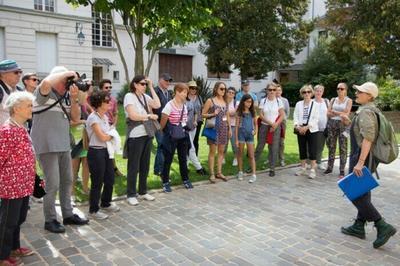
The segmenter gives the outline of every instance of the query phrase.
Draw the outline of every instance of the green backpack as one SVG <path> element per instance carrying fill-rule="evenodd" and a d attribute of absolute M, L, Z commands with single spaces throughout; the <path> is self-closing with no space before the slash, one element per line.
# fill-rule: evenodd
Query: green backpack
<path fill-rule="evenodd" d="M 399 152 L 398 145 L 393 127 L 391 122 L 389 122 L 379 109 L 375 108 L 373 110 L 377 118 L 378 122 L 378 128 L 379 130 L 377 138 L 372 149 L 373 156 L 377 161 L 381 163 L 388 164 L 392 162 L 397 159 Z"/>

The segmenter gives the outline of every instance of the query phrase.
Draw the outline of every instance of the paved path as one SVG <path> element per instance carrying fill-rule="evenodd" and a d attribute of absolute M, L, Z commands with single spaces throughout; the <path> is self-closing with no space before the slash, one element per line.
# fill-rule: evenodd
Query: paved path
<path fill-rule="evenodd" d="M 91 221 L 90 226 L 78 227 L 68 227 L 65 234 L 54 234 L 43 231 L 42 205 L 34 203 L 22 231 L 23 242 L 38 253 L 33 256 L 23 259 L 27 265 L 160 265 L 322 265 L 400 265 L 400 251 L 399 234 L 395 235 L 383 248 L 376 250 L 371 247 L 377 233 L 370 223 L 367 227 L 367 240 L 361 240 L 340 234 L 340 226 L 351 223 L 356 209 L 344 198 L 336 185 L 336 175 L 319 177 L 314 180 L 294 176 L 295 168 L 289 168 L 277 172 L 275 177 L 271 178 L 264 174 L 260 174 L 256 183 L 250 184 L 244 181 L 231 180 L 226 183 L 220 182 L 213 185 L 196 185 L 192 191 L 175 188 L 171 194 L 156 193 L 156 202 L 142 202 L 136 207 L 128 206 L 125 201 L 117 202 L 122 210 L 105 221 Z M 389 166 L 381 167 L 380 174 L 382 178 L 381 186 L 374 191 L 373 198 L 375 204 L 387 220 L 400 229 L 400 192 L 400 159 Z M 84 206 L 80 210 L 86 212 L 88 207 Z"/>

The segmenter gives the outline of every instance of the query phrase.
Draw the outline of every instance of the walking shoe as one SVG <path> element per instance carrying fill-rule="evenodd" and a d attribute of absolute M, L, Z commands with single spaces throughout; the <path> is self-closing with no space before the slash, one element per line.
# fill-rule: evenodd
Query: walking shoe
<path fill-rule="evenodd" d="M 202 169 L 196 170 L 197 173 L 203 176 L 207 175 L 207 173 L 205 169 L 204 168 L 200 168 Z"/>
<path fill-rule="evenodd" d="M 65 227 L 58 222 L 57 220 L 54 220 L 50 222 L 45 222 L 44 229 L 53 233 L 64 233 L 65 231 Z"/>
<path fill-rule="evenodd" d="M 218 173 L 215 177 L 218 179 L 220 179 L 224 181 L 225 182 L 229 181 L 228 180 L 222 173 Z"/>
<path fill-rule="evenodd" d="M 172 190 L 169 182 L 165 182 L 167 183 L 163 183 L 163 190 L 165 193 L 169 193 L 173 191 Z"/>
<path fill-rule="evenodd" d="M 147 201 L 154 201 L 155 199 L 155 197 L 147 193 L 143 195 L 138 196 L 141 197 L 139 198 Z"/>
<path fill-rule="evenodd" d="M 276 176 L 275 175 L 275 171 L 274 170 L 270 170 L 269 172 L 269 176 L 272 177 Z"/>
<path fill-rule="evenodd" d="M 182 182 L 184 183 L 183 184 L 186 189 L 193 189 L 193 186 L 190 180 L 186 180 Z"/>
<path fill-rule="evenodd" d="M 63 224 L 66 225 L 85 225 L 89 223 L 89 220 L 80 218 L 77 214 L 74 214 L 71 216 L 63 219 Z"/>
<path fill-rule="evenodd" d="M 243 172 L 241 171 L 239 171 L 237 175 L 237 179 L 240 181 L 244 180 L 243 179 Z"/>
<path fill-rule="evenodd" d="M 377 230 L 377 239 L 373 242 L 373 246 L 374 248 L 378 248 L 382 246 L 388 241 L 391 236 L 395 235 L 395 234 L 397 231 L 393 226 L 385 222 L 383 218 L 376 222 L 375 221 L 375 226 Z"/>
<path fill-rule="evenodd" d="M 280 165 L 282 167 L 286 166 L 285 161 L 283 160 L 281 160 Z"/>
<path fill-rule="evenodd" d="M 326 170 L 326 167 L 321 163 L 319 164 L 317 164 L 317 168 L 320 170 Z"/>
<path fill-rule="evenodd" d="M 328 174 L 332 173 L 332 169 L 327 168 L 324 172 L 324 174 Z"/>
<path fill-rule="evenodd" d="M 92 219 L 97 220 L 103 220 L 108 218 L 109 216 L 105 213 L 100 210 L 98 211 L 93 213 L 89 213 L 89 217 Z"/>
<path fill-rule="evenodd" d="M 254 183 L 257 179 L 256 175 L 252 175 L 249 180 L 248 182 L 250 183 Z"/>
<path fill-rule="evenodd" d="M 236 158 L 235 157 L 232 163 L 232 166 L 237 166 L 238 164 L 238 162 Z"/>
<path fill-rule="evenodd" d="M 110 206 L 106 207 L 101 207 L 102 210 L 108 212 L 118 212 L 120 209 L 121 208 L 114 203 L 112 202 L 111 201 Z"/>
<path fill-rule="evenodd" d="M 15 250 L 12 250 L 10 256 L 13 257 L 24 257 L 29 256 L 34 254 L 34 252 L 30 249 L 25 247 L 21 247 Z"/>
<path fill-rule="evenodd" d="M 305 169 L 307 168 L 302 168 L 294 174 L 297 176 L 307 175 L 306 174 L 307 170 Z"/>
<path fill-rule="evenodd" d="M 316 173 L 315 169 L 311 169 L 309 175 L 307 176 L 311 179 L 314 179 L 316 177 Z"/>
<path fill-rule="evenodd" d="M 354 224 L 348 227 L 341 227 L 341 232 L 344 234 L 357 237 L 361 239 L 365 239 L 365 222 L 357 219 L 358 220 L 355 220 Z"/>
<path fill-rule="evenodd" d="M 134 206 L 138 205 L 139 203 L 136 197 L 128 197 L 127 200 L 128 204 Z"/>

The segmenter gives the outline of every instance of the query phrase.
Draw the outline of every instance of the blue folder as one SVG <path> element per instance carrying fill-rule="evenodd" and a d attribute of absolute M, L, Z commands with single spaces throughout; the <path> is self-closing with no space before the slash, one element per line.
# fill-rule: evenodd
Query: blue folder
<path fill-rule="evenodd" d="M 368 168 L 364 166 L 362 169 L 362 176 L 359 177 L 352 173 L 346 176 L 342 179 L 338 181 L 338 185 L 350 201 L 354 201 L 361 196 L 370 191 L 379 185 L 376 180 L 372 175 Z"/>

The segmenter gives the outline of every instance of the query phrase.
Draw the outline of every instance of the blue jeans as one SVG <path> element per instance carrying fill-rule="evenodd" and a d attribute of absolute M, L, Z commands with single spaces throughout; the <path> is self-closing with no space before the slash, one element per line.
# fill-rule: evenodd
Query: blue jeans
<path fill-rule="evenodd" d="M 155 135 L 157 143 L 157 148 L 154 165 L 154 173 L 162 173 L 164 164 L 164 157 L 163 153 L 161 149 L 161 145 L 163 136 L 163 133 L 159 131 L 157 131 Z"/>

